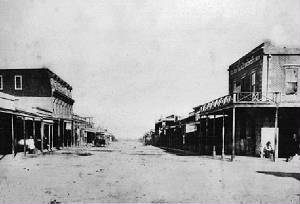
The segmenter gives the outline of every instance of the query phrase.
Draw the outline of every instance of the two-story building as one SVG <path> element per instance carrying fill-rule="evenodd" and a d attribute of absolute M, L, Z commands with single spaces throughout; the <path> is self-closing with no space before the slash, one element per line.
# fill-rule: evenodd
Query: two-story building
<path fill-rule="evenodd" d="M 300 48 L 289 48 L 276 46 L 267 41 L 258 46 L 235 62 L 228 68 L 229 78 L 229 94 L 225 96 L 194 108 L 198 121 L 201 122 L 201 126 L 206 126 L 206 131 L 200 131 L 200 137 L 204 137 L 211 142 L 204 148 L 211 153 L 214 150 L 223 155 L 231 152 L 232 156 L 236 154 L 243 155 L 262 155 L 262 149 L 269 140 L 276 151 L 276 156 L 286 156 L 289 150 L 289 141 L 293 134 L 299 135 L 300 131 L 299 126 L 300 99 L 299 94 L 299 82 Z M 213 124 L 210 128 L 207 124 Z M 209 118 L 210 123 L 205 121 Z"/>
<path fill-rule="evenodd" d="M 16 97 L 16 106 L 26 112 L 34 112 L 41 116 L 40 118 L 27 118 L 26 123 L 28 123 L 27 127 L 33 127 L 29 131 L 28 136 L 41 129 L 40 133 L 42 142 L 41 147 L 49 149 L 53 147 L 70 146 L 74 143 L 72 123 L 73 107 L 74 101 L 71 94 L 72 90 L 72 87 L 48 68 L 39 68 L 29 69 L 26 68 L 22 69 L 0 69 L 0 92 L 2 92 Z"/>

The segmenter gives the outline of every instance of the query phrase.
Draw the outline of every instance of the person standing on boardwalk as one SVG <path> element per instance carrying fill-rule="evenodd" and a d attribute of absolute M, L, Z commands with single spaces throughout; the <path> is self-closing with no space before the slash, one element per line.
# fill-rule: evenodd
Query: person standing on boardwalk
<path fill-rule="evenodd" d="M 298 149 L 299 147 L 297 139 L 297 135 L 294 133 L 292 136 L 292 137 L 290 141 L 290 146 L 289 151 L 290 149 L 288 156 L 287 154 L 286 162 L 288 162 L 292 160 L 294 156 L 298 153 Z"/>

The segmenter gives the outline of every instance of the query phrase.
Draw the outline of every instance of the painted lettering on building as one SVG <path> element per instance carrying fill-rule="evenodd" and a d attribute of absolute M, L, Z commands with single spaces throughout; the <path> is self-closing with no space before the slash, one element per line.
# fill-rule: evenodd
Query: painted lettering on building
<path fill-rule="evenodd" d="M 254 57 L 254 55 L 251 59 L 243 63 L 239 66 L 236 67 L 230 71 L 230 75 L 232 75 L 242 70 L 256 62 L 260 60 L 261 58 L 261 56 L 258 56 Z"/>

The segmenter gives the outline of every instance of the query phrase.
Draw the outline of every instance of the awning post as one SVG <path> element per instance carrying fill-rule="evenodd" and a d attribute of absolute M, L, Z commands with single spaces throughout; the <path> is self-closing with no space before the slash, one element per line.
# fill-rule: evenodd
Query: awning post
<path fill-rule="evenodd" d="M 23 117 L 22 117 L 23 123 L 23 132 L 24 146 L 24 156 L 26 156 L 26 130 L 25 127 L 26 129 L 25 124 L 26 126 L 25 122 L 25 118 Z"/>
<path fill-rule="evenodd" d="M 216 137 L 215 133 L 216 135 L 215 126 L 216 115 L 214 113 L 213 124 L 213 139 L 212 137 L 213 145 L 213 157 L 216 157 L 216 140 L 215 139 Z"/>
<path fill-rule="evenodd" d="M 207 114 L 206 117 L 206 128 L 205 141 L 205 153 L 208 153 L 206 152 L 207 146 L 208 137 L 208 133 L 209 129 L 208 131 L 209 120 L 208 122 L 209 118 Z"/>
<path fill-rule="evenodd" d="M 15 116 L 11 115 L 11 131 L 12 145 L 12 152 L 13 158 L 15 155 L 15 144 L 14 129 L 14 117 Z"/>
<path fill-rule="evenodd" d="M 43 152 L 43 144 L 44 140 L 43 142 L 44 136 L 44 124 L 41 120 L 41 152 Z"/>
<path fill-rule="evenodd" d="M 199 154 L 201 154 L 201 116 L 199 116 Z"/>
<path fill-rule="evenodd" d="M 232 118 L 232 150 L 231 161 L 233 161 L 235 156 L 235 116 L 236 118 L 235 113 L 236 111 L 234 106 L 233 105 Z"/>
<path fill-rule="evenodd" d="M 273 156 L 274 163 L 278 157 L 278 108 L 279 110 L 278 104 L 276 104 L 275 117 L 275 128 L 274 132 L 275 130 L 274 136 L 275 134 L 275 138 L 274 153 L 274 158 Z"/>
<path fill-rule="evenodd" d="M 225 159 L 225 149 L 224 151 L 225 147 L 225 116 L 223 111 L 222 122 L 222 156 L 221 154 L 222 159 Z"/>

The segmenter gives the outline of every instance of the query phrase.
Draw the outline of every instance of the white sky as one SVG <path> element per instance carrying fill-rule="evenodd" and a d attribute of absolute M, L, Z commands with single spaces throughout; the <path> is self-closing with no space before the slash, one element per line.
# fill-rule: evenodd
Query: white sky
<path fill-rule="evenodd" d="M 84 115 L 92 115 L 100 125 L 108 128 L 120 138 L 140 138 L 149 129 L 154 127 L 154 122 L 162 115 L 174 114 L 184 115 L 191 111 L 193 107 L 216 98 L 227 94 L 228 90 L 227 67 L 233 62 L 261 43 L 265 39 L 270 39 L 279 44 L 296 47 L 300 47 L 300 0 L 294 0 L 205 0 L 84 0 L 0 0 L 0 68 L 14 68 L 47 66 L 73 86 L 74 112 Z"/>

